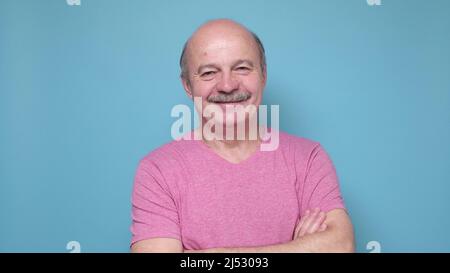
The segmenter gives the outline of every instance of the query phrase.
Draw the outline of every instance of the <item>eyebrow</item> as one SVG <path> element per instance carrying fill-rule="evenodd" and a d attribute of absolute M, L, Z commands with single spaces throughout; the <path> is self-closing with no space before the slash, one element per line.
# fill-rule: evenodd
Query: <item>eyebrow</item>
<path fill-rule="evenodd" d="M 246 64 L 253 68 L 254 66 L 253 62 L 251 60 L 245 59 L 240 59 L 236 61 L 235 61 L 232 66 L 233 68 L 240 65 L 245 64 Z M 200 65 L 197 70 L 197 74 L 200 74 L 203 69 L 209 68 L 218 69 L 219 65 L 218 65 L 214 63 L 210 63 L 208 64 Z"/>

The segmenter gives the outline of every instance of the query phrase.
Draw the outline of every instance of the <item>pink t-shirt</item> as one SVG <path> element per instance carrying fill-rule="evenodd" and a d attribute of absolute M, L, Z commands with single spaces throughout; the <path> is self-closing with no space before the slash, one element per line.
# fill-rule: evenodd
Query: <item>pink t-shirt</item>
<path fill-rule="evenodd" d="M 237 164 L 231 163 L 218 155 L 200 140 L 187 140 L 173 141 L 153 151 L 141 160 L 136 173 L 132 197 L 132 237 L 131 244 L 140 240 L 159 237 L 174 238 L 182 242 L 184 249 L 194 250 L 221 247 L 243 247 L 260 246 L 283 243 L 291 241 L 297 220 L 308 208 L 318 207 L 327 212 L 337 208 L 344 208 L 336 172 L 332 162 L 320 144 L 307 139 L 280 132 L 278 149 L 274 151 L 257 151 L 247 159 Z"/>

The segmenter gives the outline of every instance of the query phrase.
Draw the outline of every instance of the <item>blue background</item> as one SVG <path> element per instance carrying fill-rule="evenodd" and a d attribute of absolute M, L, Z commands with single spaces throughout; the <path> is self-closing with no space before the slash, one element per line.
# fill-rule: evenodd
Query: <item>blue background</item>
<path fill-rule="evenodd" d="M 138 160 L 155 148 L 171 140 L 170 128 L 175 119 L 170 116 L 171 107 L 180 103 L 191 105 L 180 84 L 178 60 L 183 43 L 198 25 L 209 19 L 227 17 L 243 23 L 259 35 L 266 46 L 269 78 L 263 103 L 280 105 L 280 127 L 287 132 L 320 141 L 334 160 L 341 182 L 342 191 L 355 227 L 358 252 L 370 252 L 365 247 L 369 241 L 379 241 L 382 252 L 448 252 L 450 248 L 450 53 L 450 1 L 382 0 L 381 6 L 371 6 L 364 0 L 326 1 L 140 1 L 82 0 L 80 6 L 69 6 L 65 0 L 1 0 L 0 5 L 0 252 L 68 252 L 65 245 L 72 240 L 80 242 L 82 252 L 127 252 L 130 238 L 130 198 L 133 179 Z"/>

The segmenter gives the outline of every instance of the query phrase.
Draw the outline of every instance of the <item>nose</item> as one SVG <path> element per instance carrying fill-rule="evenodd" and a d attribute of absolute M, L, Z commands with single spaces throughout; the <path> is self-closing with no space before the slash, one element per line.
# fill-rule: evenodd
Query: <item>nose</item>
<path fill-rule="evenodd" d="M 232 74 L 227 72 L 223 72 L 221 77 L 219 83 L 218 81 L 217 88 L 218 92 L 229 93 L 233 92 L 237 90 L 238 90 L 239 85 L 238 81 L 234 78 Z"/>

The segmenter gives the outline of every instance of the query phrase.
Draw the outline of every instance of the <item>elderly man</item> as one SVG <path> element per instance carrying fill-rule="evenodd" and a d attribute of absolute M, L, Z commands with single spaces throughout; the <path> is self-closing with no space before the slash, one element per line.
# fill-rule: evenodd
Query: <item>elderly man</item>
<path fill-rule="evenodd" d="M 211 138 L 201 134 L 201 139 L 187 138 L 171 142 L 153 151 L 141 160 L 136 173 L 132 198 L 132 252 L 338 252 L 354 252 L 353 229 L 341 195 L 335 169 L 325 150 L 317 142 L 279 132 L 279 146 L 270 152 L 259 149 L 264 141 L 259 137 L 252 139 L 248 137 L 248 127 L 244 138 Z M 257 36 L 242 25 L 230 20 L 221 19 L 207 22 L 195 31 L 186 43 L 180 60 L 182 84 L 189 98 L 201 98 L 201 105 L 196 105 L 197 109 L 206 109 L 210 104 L 226 111 L 229 106 L 260 106 L 267 76 L 264 48 Z M 206 123 L 219 115 L 199 115 Z M 222 130 L 227 131 L 230 126 L 224 121 Z M 200 127 L 193 134 L 204 131 Z"/>

